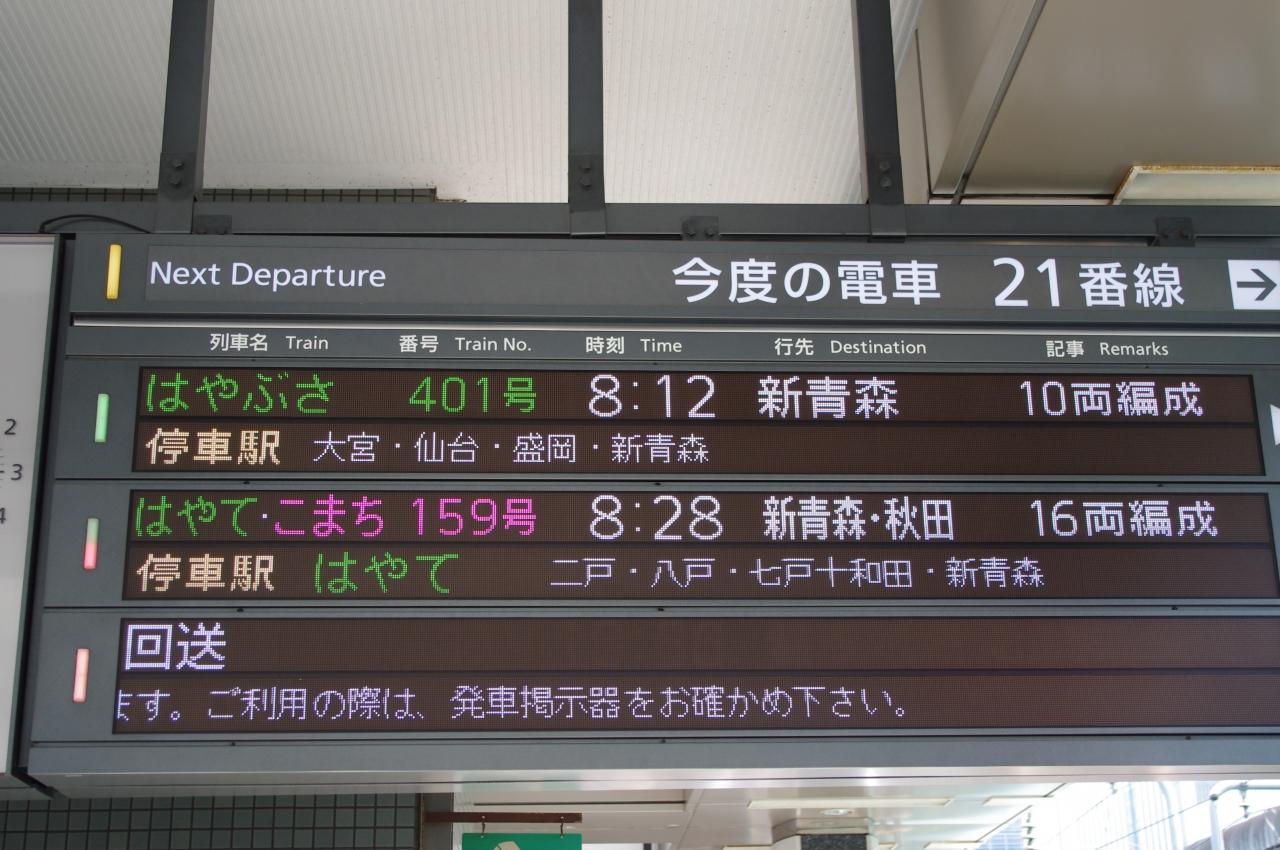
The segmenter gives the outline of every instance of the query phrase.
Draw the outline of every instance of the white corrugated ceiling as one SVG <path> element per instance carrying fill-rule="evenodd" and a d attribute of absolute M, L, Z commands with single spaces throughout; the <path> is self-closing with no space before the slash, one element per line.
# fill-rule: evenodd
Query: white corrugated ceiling
<path fill-rule="evenodd" d="M 435 185 L 441 197 L 481 201 L 554 201 L 566 198 L 567 123 L 567 36 L 565 0 L 440 0 L 431 3 L 418 0 L 277 0 L 267 3 L 232 0 L 216 4 L 206 147 L 206 185 L 212 187 L 365 188 L 417 188 Z"/>
<path fill-rule="evenodd" d="M 441 197 L 478 201 L 563 201 L 566 197 L 567 49 L 566 0 L 220 0 L 216 7 L 207 132 L 205 185 L 220 188 L 408 188 L 436 186 Z M 860 197 L 850 0 L 604 0 L 607 188 L 610 201 L 844 202 Z M 0 186 L 154 187 L 162 118 L 169 0 L 5 0 L 0 13 Z"/>
<path fill-rule="evenodd" d="M 704 201 L 743 202 L 846 202 L 861 197 L 853 41 L 849 0 L 735 0 L 731 2 L 691 3 L 680 0 L 605 0 L 605 140 L 608 199 L 623 202 Z"/>
<path fill-rule="evenodd" d="M 171 3 L 167 0 L 117 0 L 93 4 L 82 0 L 3 0 L 0 4 L 0 186 L 154 187 L 157 179 L 162 123 Z"/>

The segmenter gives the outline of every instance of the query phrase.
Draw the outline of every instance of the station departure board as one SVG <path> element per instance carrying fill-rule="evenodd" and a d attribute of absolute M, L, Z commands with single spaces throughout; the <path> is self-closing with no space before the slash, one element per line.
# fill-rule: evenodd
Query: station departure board
<path fill-rule="evenodd" d="M 579 742 L 824 734 L 851 744 L 880 736 L 1080 736 L 1246 734 L 1274 749 L 1280 721 L 1280 584 L 1275 500 L 1280 493 L 1280 358 L 1274 309 L 1253 296 L 1251 270 L 1279 260 L 1223 249 L 901 246 L 679 244 L 141 237 L 78 240 L 57 371 L 57 430 L 44 511 L 36 698 L 30 740 L 32 775 L 65 776 L 69 752 L 92 752 L 88 774 L 161 782 L 164 768 L 129 766 L 127 747 L 165 746 L 185 754 L 232 741 L 284 742 L 308 765 L 283 772 L 302 785 L 365 758 L 360 741 L 396 741 L 410 760 L 455 739 L 520 743 L 529 735 Z"/>

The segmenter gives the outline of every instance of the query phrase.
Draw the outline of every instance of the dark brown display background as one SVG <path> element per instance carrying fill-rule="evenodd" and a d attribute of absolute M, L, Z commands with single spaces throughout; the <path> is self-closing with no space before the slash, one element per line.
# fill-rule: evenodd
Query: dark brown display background
<path fill-rule="evenodd" d="M 617 492 L 627 530 L 615 543 L 590 536 L 591 499 L 602 492 L 344 491 L 397 500 L 383 536 L 368 541 L 349 529 L 345 536 L 283 543 L 270 526 L 310 527 L 319 490 L 292 492 L 310 505 L 245 512 L 243 539 L 223 524 L 200 533 L 130 541 L 125 554 L 125 600 L 309 600 L 308 612 L 333 611 L 349 599 L 375 617 L 247 617 L 193 607 L 191 617 L 146 619 L 138 604 L 121 626 L 117 687 L 134 695 L 129 721 L 115 720 L 114 732 L 213 735 L 250 732 L 449 733 L 958 729 L 1219 728 L 1280 725 L 1280 619 L 1272 617 L 958 617 L 945 605 L 930 617 L 509 617 L 493 606 L 489 618 L 398 616 L 376 600 L 815 599 L 1029 600 L 1033 599 L 1274 598 L 1280 595 L 1266 496 L 1259 494 L 842 493 L 794 489 L 807 476 L 1232 476 L 1264 473 L 1252 381 L 1248 376 L 793 371 L 781 365 L 749 372 L 273 368 L 263 373 L 335 382 L 325 414 L 244 411 L 244 393 L 215 412 L 194 391 L 202 378 L 221 374 L 256 388 L 258 370 L 172 367 L 140 369 L 133 470 L 151 473 L 225 473 L 248 479 L 278 475 L 435 477 L 481 475 L 686 479 L 718 475 L 779 476 L 787 491 L 746 493 L 700 490 Z M 743 717 L 458 716 L 451 700 L 458 688 L 708 688 L 869 690 L 876 708 L 859 714 L 751 712 Z M 868 516 L 893 496 L 948 498 L 955 505 L 955 541 L 896 543 L 877 522 L 859 543 L 773 542 L 763 538 L 763 496 L 861 497 Z M 1046 526 L 1055 501 L 1107 501 L 1168 498 L 1176 529 L 1178 508 L 1203 497 L 1215 503 L 1219 535 L 1211 540 L 1106 538 L 1082 542 L 1038 534 L 1030 501 L 1042 499 Z M 280 688 L 413 690 L 418 714 L 401 720 L 350 715 L 281 722 L 240 713 L 237 698 L 212 692 Z M 1049 381 L 1075 383 L 1155 382 L 1163 410 L 1163 389 L 1194 381 L 1205 416 L 1046 415 L 1037 390 Z M 225 556 L 261 554 L 277 555 L 276 593 L 185 589 L 176 581 L 167 594 L 141 592 L 136 571 L 147 554 Z M 834 587 L 819 577 L 785 588 L 761 587 L 750 573 L 756 558 L 827 557 L 912 560 L 913 589 Z M 130 623 L 225 629 L 224 670 L 124 671 L 126 628 Z M 534 497 L 539 531 L 528 537 L 501 531 L 487 536 L 418 534 L 413 498 L 446 496 L 464 500 Z M 279 430 L 281 464 L 150 463 L 146 442 L 160 428 L 198 431 L 226 431 L 234 458 L 242 431 Z M 849 380 L 846 418 L 813 418 L 809 397 L 801 397 L 799 418 L 771 419 L 759 413 L 760 377 Z M 1046 588 L 950 588 L 944 564 L 948 556 L 1036 558 L 1045 576 Z M 715 494 L 727 532 L 715 542 L 654 543 L 671 506 L 651 502 L 663 492 L 679 498 L 684 511 L 672 530 L 687 531 L 693 495 Z M 704 438 L 707 462 L 663 462 L 613 463 L 614 434 Z M 425 563 L 383 592 L 363 567 L 372 555 L 459 553 L 438 575 L 451 594 L 433 590 Z M 550 588 L 555 559 L 599 557 L 631 572 L 593 588 Z M 683 588 L 650 585 L 657 560 L 713 556 L 730 574 Z M 515 439 L 531 433 L 575 435 L 577 462 L 514 463 Z M 413 442 L 433 430 L 446 441 L 463 432 L 479 443 L 476 464 L 419 463 Z M 314 559 L 352 554 L 359 592 L 339 597 L 315 594 Z M 178 368 L 188 381 L 186 412 L 147 414 L 143 398 L 149 375 L 170 376 Z M 380 436 L 375 463 L 316 461 L 319 440 L 363 433 Z M 856 415 L 856 379 L 894 380 L 897 412 L 890 420 Z M 428 375 L 437 401 L 445 377 L 464 378 L 469 402 L 460 412 L 425 411 L 408 399 Z M 619 413 L 605 419 L 591 413 L 592 377 L 608 373 L 618 378 Z M 528 415 L 503 404 L 507 377 L 532 377 L 538 401 Z M 148 691 L 166 694 L 163 715 L 147 723 L 143 706 Z M 701 409 L 715 418 L 688 417 L 707 389 L 696 373 L 715 381 L 715 393 Z M 166 496 L 230 497 L 246 491 L 188 490 Z M 475 404 L 480 377 L 489 379 L 489 410 Z M 660 376 L 670 375 L 672 415 L 667 417 Z M 1032 382 L 1037 412 L 1028 415 L 1023 381 Z M 158 490 L 131 493 L 129 528 L 136 498 L 161 496 Z"/>
<path fill-rule="evenodd" d="M 946 475 L 1257 475 L 1264 472 L 1256 425 L 1131 422 L 994 424 L 830 423 L 704 424 L 603 425 L 548 421 L 494 424 L 473 420 L 409 424 L 401 420 L 173 420 L 150 417 L 139 421 L 135 433 L 134 471 L 155 472 L 223 472 L 246 476 L 291 472 L 367 474 L 410 473 L 419 475 L 507 473 L 568 475 L 572 473 L 680 477 L 726 474 L 801 476 L 830 474 Z M 242 430 L 279 430 L 278 465 L 197 462 L 190 453 L 170 464 L 152 463 L 146 444 L 160 428 L 187 430 L 192 453 L 197 448 L 196 432 L 217 429 L 228 434 L 234 459 Z M 674 448 L 671 462 L 614 463 L 610 456 L 611 439 L 617 434 L 668 434 L 678 442 L 689 433 L 705 439 L 708 461 L 677 463 Z M 512 457 L 517 438 L 530 433 L 576 435 L 577 462 L 515 463 Z M 447 442 L 462 432 L 480 445 L 475 463 L 419 463 L 414 445 L 426 428 Z M 360 434 L 379 436 L 374 462 L 342 462 L 322 453 L 322 441 Z"/>
<path fill-rule="evenodd" d="M 1128 417 L 1073 413 L 1070 383 L 1155 382 L 1162 413 L 1165 388 L 1190 380 L 1201 388 L 1198 394 L 1204 413 L 1196 422 L 1256 424 L 1251 379 L 1245 376 L 1135 374 L 1024 373 L 1013 374 L 888 372 L 796 371 L 781 363 L 767 369 L 744 372 L 569 370 L 328 369 L 264 367 L 260 373 L 273 377 L 267 388 L 285 390 L 290 409 L 260 413 L 244 409 L 245 393 L 256 400 L 259 370 L 198 367 L 145 367 L 140 370 L 137 415 L 171 420 L 186 417 L 202 418 L 305 419 L 407 418 L 442 427 L 466 419 L 576 420 L 604 421 L 588 408 L 595 394 L 590 385 L 594 376 L 608 373 L 618 379 L 620 411 L 606 421 L 636 419 L 705 423 L 712 420 L 687 416 L 706 394 L 706 382 L 687 383 L 690 376 L 703 375 L 714 381 L 715 392 L 699 412 L 715 414 L 714 420 L 762 421 L 758 396 L 760 378 L 800 379 L 792 388 L 805 390 L 809 379 L 835 378 L 848 379 L 848 420 L 855 420 L 856 380 L 894 380 L 897 390 L 895 421 L 948 422 L 1111 421 L 1154 422 L 1177 421 L 1183 417 Z M 458 376 L 466 382 L 467 403 L 459 413 L 445 413 L 438 404 L 431 412 L 408 402 L 423 379 L 431 377 L 434 398 L 439 399 L 442 380 Z M 181 391 L 189 409 L 170 414 L 146 411 L 146 389 L 151 376 L 170 381 L 177 371 L 190 383 Z M 307 391 L 293 389 L 294 383 L 310 381 L 313 375 L 323 382 L 332 381 L 325 415 L 297 412 L 296 398 Z M 508 377 L 532 378 L 537 398 L 531 414 L 506 407 L 503 395 Z M 1055 418 L 1040 410 L 1040 387 L 1047 381 L 1060 381 L 1067 389 L 1068 414 Z M 235 381 L 240 393 L 212 410 L 204 394 L 195 392 L 203 380 L 218 376 Z M 476 379 L 489 378 L 489 411 L 481 412 Z M 666 417 L 666 392 L 656 381 L 663 375 L 669 375 L 673 415 Z M 1024 380 L 1033 383 L 1036 414 L 1028 415 Z M 800 398 L 801 419 L 812 420 L 810 401 Z M 289 379 L 275 378 L 286 371 Z"/>
<path fill-rule="evenodd" d="M 889 729 L 1275 726 L 1280 720 L 1280 621 L 1273 618 L 845 618 L 353 619 L 220 619 L 203 615 L 198 621 L 226 630 L 225 670 L 214 672 L 120 672 L 117 688 L 130 694 L 129 721 L 115 720 L 116 732 L 464 731 L 691 729 Z M 624 711 L 619 717 L 455 717 L 450 701 L 457 688 L 540 687 L 558 689 L 603 687 L 660 689 L 714 686 L 755 690 L 813 688 L 867 691 L 874 711 L 781 713 L 753 711 L 731 719 L 689 716 L 639 719 Z M 292 688 L 346 692 L 352 688 L 414 692 L 413 716 L 400 720 L 387 716 L 308 717 L 283 723 L 239 715 L 239 697 L 247 688 Z M 148 691 L 166 694 L 156 722 L 138 722 Z M 178 623 L 164 619 L 144 622 L 153 626 Z"/>
<path fill-rule="evenodd" d="M 1007 547 L 814 545 L 690 546 L 524 544 L 396 545 L 294 544 L 290 546 L 215 543 L 201 546 L 131 544 L 126 561 L 124 598 L 160 602 L 183 599 L 306 600 L 335 606 L 373 600 L 538 600 L 559 601 L 625 599 L 888 600 L 942 599 L 987 601 L 1080 598 L 1241 598 L 1272 599 L 1280 597 L 1274 552 L 1270 545 L 1080 545 Z M 165 591 L 143 590 L 139 570 L 148 555 L 181 557 L 185 566 L 188 557 L 208 555 L 225 558 L 224 587 L 204 589 L 174 580 Z M 976 587 L 950 587 L 945 570 L 946 558 L 1004 557 L 1012 568 L 1020 557 L 1035 559 L 1044 575 L 1044 587 L 1017 586 L 1007 571 L 1005 587 L 986 587 L 979 567 Z M 911 560 L 913 581 L 908 589 L 853 583 L 847 571 L 831 580 L 820 571 L 830 557 L 847 569 L 847 559 Z M 235 555 L 274 555 L 273 590 L 232 590 L 231 567 Z M 321 555 L 327 562 L 351 557 L 350 580 L 357 587 L 340 595 L 315 590 L 315 563 Z M 753 575 L 757 557 L 778 568 L 768 575 L 782 581 L 782 558 L 815 558 L 811 578 L 789 582 L 789 586 L 763 586 Z M 552 563 L 561 559 L 614 558 L 613 578 L 578 587 L 550 586 L 553 581 L 583 580 L 586 570 Z M 712 578 L 678 584 L 664 571 L 655 587 L 654 578 L 660 560 L 672 560 L 676 576 L 683 576 L 681 558 L 715 558 Z M 387 593 L 365 566 L 390 553 L 410 562 L 404 579 L 384 579 Z M 429 562 L 415 562 L 413 556 L 447 552 L 461 556 L 440 566 L 437 583 L 449 592 L 443 595 L 432 587 Z M 322 582 L 339 577 L 338 569 L 323 569 Z"/>
<path fill-rule="evenodd" d="M 1280 617 L 827 617 L 805 618 L 781 617 L 421 618 L 386 616 L 375 618 L 242 618 L 197 611 L 180 622 L 220 624 L 226 632 L 225 673 L 301 675 L 456 673 L 465 677 L 485 673 L 539 673 L 568 676 L 591 672 L 624 675 L 658 672 L 677 674 L 936 671 L 1260 670 L 1280 668 Z M 179 619 L 130 619 L 121 624 L 120 670 L 123 674 L 125 628 L 129 623 L 168 624 Z M 166 679 L 204 678 L 207 673 L 173 672 Z"/>
<path fill-rule="evenodd" d="M 907 499 L 917 508 L 925 499 L 946 499 L 952 503 L 955 539 L 925 544 L 944 547 L 956 544 L 1062 544 L 1210 546 L 1239 543 L 1271 543 L 1271 529 L 1266 496 L 1260 493 L 1168 492 L 951 492 L 796 489 L 795 482 L 786 482 L 787 489 L 740 491 L 704 489 L 592 490 L 446 490 L 324 489 L 289 490 L 201 489 L 131 491 L 128 518 L 129 540 L 156 545 L 178 542 L 290 543 L 294 541 L 381 545 L 385 543 L 587 543 L 595 545 L 654 542 L 654 536 L 675 510 L 668 501 L 655 502 L 655 497 L 670 496 L 680 500 L 682 513 L 667 533 L 684 533 L 686 543 L 702 548 L 688 533 L 692 500 L 708 494 L 722 505 L 718 517 L 726 529 L 715 543 L 751 543 L 765 549 L 815 545 L 815 541 L 773 542 L 764 536 L 763 504 L 767 498 L 792 498 L 789 508 L 795 510 L 799 499 L 814 497 L 831 500 L 847 497 L 862 500 L 868 536 L 857 542 L 827 541 L 843 547 L 895 543 L 883 525 L 885 499 Z M 501 511 L 508 499 L 532 499 L 537 520 L 535 532 L 527 536 L 501 528 L 482 536 L 469 533 L 476 524 L 468 516 L 462 535 L 450 536 L 437 534 L 439 499 L 462 499 L 461 504 L 448 507 L 466 513 L 472 499 L 492 499 Z M 1215 505 L 1214 523 L 1219 533 L 1212 537 L 1140 538 L 1128 533 L 1129 502 L 1137 500 L 1167 500 L 1176 534 L 1178 510 L 1205 499 Z M 1052 527 L 1051 510 L 1061 500 L 1075 503 L 1069 511 L 1079 520 L 1084 502 L 1123 503 L 1126 535 L 1087 538 L 1082 527 L 1074 539 L 1040 533 L 1031 503 L 1041 501 L 1046 532 Z M 201 498 L 216 503 L 256 496 L 260 501 L 241 510 L 238 522 L 246 536 L 237 535 L 231 524 L 232 506 L 218 504 L 215 522 L 197 525 L 200 534 L 193 537 L 185 520 L 175 514 L 181 504 Z M 594 500 L 601 495 L 613 495 L 621 502 L 626 531 L 615 541 L 603 542 L 590 534 Z M 172 505 L 167 518 L 173 534 L 154 537 L 136 534 L 135 519 L 140 499 L 153 506 L 163 497 Z M 318 520 L 316 501 L 332 496 L 343 503 L 345 534 L 316 539 L 309 531 Z M 362 497 L 383 503 L 375 509 L 383 518 L 386 527 L 375 540 L 360 535 L 374 525 L 353 526 L 356 512 L 351 503 Z M 424 535 L 417 534 L 418 513 L 413 501 L 420 498 L 426 501 Z M 307 529 L 307 536 L 284 538 L 274 532 L 276 522 L 289 529 Z M 280 499 L 302 499 L 303 505 L 279 505 Z M 923 533 L 923 517 L 915 523 Z"/>
<path fill-rule="evenodd" d="M 831 491 L 617 491 L 605 495 L 621 505 L 618 517 L 625 530 L 615 541 L 599 541 L 589 533 L 597 491 L 376 490 L 203 490 L 131 491 L 124 599 L 295 599 L 332 604 L 362 600 L 811 599 L 883 599 L 1276 598 L 1279 593 L 1266 495 L 1258 493 L 959 493 Z M 861 499 L 867 534 L 862 541 L 769 540 L 761 510 L 767 499 L 789 499 L 792 511 L 807 497 Z M 1151 499 L 1165 501 L 1176 530 L 1179 510 L 1206 501 L 1213 505 L 1216 536 L 1140 537 L 1129 527 L 1130 502 Z M 920 507 L 927 499 L 948 499 L 952 508 L 954 540 L 893 540 L 885 526 L 885 501 L 890 499 Z M 501 511 L 509 500 L 531 500 L 537 520 L 533 534 L 498 528 L 486 536 L 471 533 L 486 527 L 467 516 L 461 535 L 440 535 L 439 505 L 452 498 L 446 509 L 468 515 L 472 500 L 487 499 Z M 947 578 L 946 559 L 1006 558 L 1005 586 L 990 586 L 981 571 L 976 586 L 952 587 Z M 848 568 L 854 557 L 868 561 L 907 560 L 912 563 L 910 588 L 855 581 Z M 1122 505 L 1125 535 L 1085 535 L 1082 506 L 1093 501 Z M 245 589 L 231 580 L 235 556 L 273 555 L 272 588 Z M 724 531 L 713 543 L 692 539 L 693 504 L 706 511 L 708 498 L 718 501 Z M 148 556 L 179 558 L 183 574 L 161 591 L 141 579 Z M 139 506 L 155 506 L 164 499 L 171 533 L 156 538 L 138 534 Z M 222 557 L 220 588 L 188 583 L 190 558 Z M 579 586 L 551 584 L 586 580 L 586 566 L 555 564 L 558 559 L 614 558 L 610 578 Z M 320 503 L 333 499 L 344 533 L 318 538 L 312 530 Z M 1044 574 L 1044 586 L 1016 586 L 1011 570 L 1023 557 L 1035 560 Z M 177 510 L 202 501 L 215 511 L 213 522 L 198 525 L 195 537 Z M 684 558 L 713 558 L 712 577 L 679 583 Z M 395 556 L 408 562 L 405 578 L 379 580 L 371 562 Z M 1053 535 L 1053 508 L 1062 502 L 1079 529 L 1074 538 Z M 375 540 L 360 536 L 377 522 L 354 523 L 360 499 L 380 515 L 384 528 Z M 783 582 L 786 558 L 813 558 L 810 577 Z M 328 582 L 343 574 L 329 563 L 350 560 L 348 584 L 340 595 L 327 591 Z M 666 533 L 682 535 L 682 541 L 655 541 L 654 536 L 672 517 L 677 499 L 681 511 Z M 432 584 L 430 555 L 457 554 L 438 567 L 438 587 Z M 307 532 L 302 537 L 281 537 L 273 531 L 274 524 Z M 238 511 L 239 536 L 231 521 L 237 500 L 258 499 Z M 1039 501 L 1047 534 L 1041 535 L 1031 504 Z M 769 585 L 756 578 L 757 559 L 768 567 Z M 424 501 L 424 534 L 419 537 L 417 499 Z M 840 572 L 822 572 L 830 558 Z M 280 505 L 282 499 L 302 500 L 302 505 Z M 923 517 L 915 518 L 916 529 L 925 531 Z M 316 561 L 323 560 L 317 591 Z M 143 510 L 144 525 L 157 514 Z"/>
<path fill-rule="evenodd" d="M 933 673 L 919 676 L 866 675 L 856 671 L 846 675 L 649 675 L 585 676 L 401 675 L 241 677 L 218 675 L 191 677 L 120 676 L 118 688 L 132 695 L 131 721 L 115 720 L 115 733 L 455 732 L 749 730 L 856 730 L 973 729 L 1275 726 L 1280 723 L 1280 674 L 1270 671 L 1224 673 L 976 674 Z M 574 716 L 454 718 L 450 700 L 457 687 L 553 687 L 618 687 L 623 707 L 629 704 L 625 691 L 641 688 L 653 693 L 652 719 L 636 719 L 623 710 L 617 718 L 592 718 L 579 710 Z M 413 691 L 417 716 L 407 720 L 354 717 L 324 719 L 309 711 L 305 720 L 271 721 L 267 711 L 246 718 L 236 697 L 212 697 L 211 690 L 304 687 L 310 692 L 368 687 Z M 836 716 L 830 695 L 806 711 L 799 691 L 792 691 L 790 716 L 768 715 L 756 705 L 747 717 L 715 718 L 693 715 L 661 717 L 662 690 L 713 686 L 761 692 L 781 688 L 867 689 L 876 712 L 863 711 L 859 695 Z M 159 719 L 146 722 L 146 693 L 166 693 Z M 237 715 L 228 720 L 210 719 L 211 713 Z M 891 693 L 894 707 L 885 706 L 881 693 Z M 691 699 L 686 692 L 677 697 L 687 705 Z"/>

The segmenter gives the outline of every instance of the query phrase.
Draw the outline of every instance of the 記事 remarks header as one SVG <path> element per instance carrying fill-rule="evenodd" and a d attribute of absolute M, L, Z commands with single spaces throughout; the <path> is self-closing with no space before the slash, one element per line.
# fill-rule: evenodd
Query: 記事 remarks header
<path fill-rule="evenodd" d="M 185 265 L 172 262 L 152 260 L 149 265 L 148 286 L 255 286 L 268 288 L 273 292 L 298 287 L 315 288 L 383 288 L 386 282 L 386 272 L 379 268 L 336 267 L 332 265 L 293 268 L 260 266 L 238 261 L 227 264 Z"/>

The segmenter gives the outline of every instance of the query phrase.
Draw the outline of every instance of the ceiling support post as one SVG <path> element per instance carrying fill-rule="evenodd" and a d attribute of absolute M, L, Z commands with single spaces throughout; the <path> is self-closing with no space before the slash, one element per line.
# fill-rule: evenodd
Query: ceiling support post
<path fill-rule="evenodd" d="M 602 0 L 568 0 L 568 195 L 570 236 L 597 236 L 606 234 L 603 111 L 603 45 Z"/>
<path fill-rule="evenodd" d="M 203 186 L 204 150 L 214 6 L 214 0 L 173 0 L 162 139 L 157 189 L 155 228 L 157 232 L 191 233 L 193 224 L 194 202 Z"/>
<path fill-rule="evenodd" d="M 858 118 L 861 131 L 861 146 L 864 156 L 863 171 L 869 208 L 872 238 L 903 238 L 906 233 L 894 55 L 890 0 L 851 0 L 857 68 Z"/>

